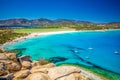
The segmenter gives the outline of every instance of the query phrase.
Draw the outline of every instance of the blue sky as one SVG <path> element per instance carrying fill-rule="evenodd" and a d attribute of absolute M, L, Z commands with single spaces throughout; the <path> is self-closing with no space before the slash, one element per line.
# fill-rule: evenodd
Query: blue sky
<path fill-rule="evenodd" d="M 75 19 L 79 20 L 88 21 L 99 23 L 112 22 L 120 22 L 120 0 L 0 0 L 0 19 L 18 18 L 24 18 L 31 19 L 42 18 L 55 19 L 60 18 L 71 19 Z"/>

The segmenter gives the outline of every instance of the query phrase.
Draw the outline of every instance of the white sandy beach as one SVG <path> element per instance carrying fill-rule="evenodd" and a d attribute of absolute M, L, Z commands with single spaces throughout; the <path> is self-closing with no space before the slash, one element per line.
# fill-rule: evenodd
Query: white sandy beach
<path fill-rule="evenodd" d="M 89 32 L 93 31 L 98 32 L 103 32 L 113 30 L 120 30 L 120 29 L 111 29 L 109 30 L 86 30 L 72 31 L 62 31 L 48 32 L 42 32 L 30 33 L 29 35 L 18 38 L 15 39 L 9 42 L 7 42 L 0 46 L 0 48 L 4 50 L 3 47 L 10 44 L 20 41 L 30 38 L 32 38 L 40 36 L 44 36 L 58 34 L 62 34 L 66 33 L 79 32 Z"/>
<path fill-rule="evenodd" d="M 39 36 L 43 36 L 57 34 L 61 34 L 75 32 L 79 32 L 77 31 L 58 31 L 54 32 L 44 32 L 30 33 L 29 35 L 18 38 L 15 39 L 9 42 L 7 42 L 0 46 L 1 49 L 5 50 L 3 49 L 4 47 L 4 46 L 14 43 L 20 41 L 30 38 L 38 37 Z"/>

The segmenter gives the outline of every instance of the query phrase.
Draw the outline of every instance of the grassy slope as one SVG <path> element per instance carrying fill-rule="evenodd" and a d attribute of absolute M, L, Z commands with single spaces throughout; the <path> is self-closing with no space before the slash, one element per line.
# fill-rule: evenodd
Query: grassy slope
<path fill-rule="evenodd" d="M 59 31 L 66 31 L 73 30 L 75 29 L 69 28 L 35 28 L 37 29 L 33 28 L 31 29 L 25 28 L 23 29 L 14 29 L 14 32 L 19 33 L 27 33 L 40 32 L 46 32 Z"/>

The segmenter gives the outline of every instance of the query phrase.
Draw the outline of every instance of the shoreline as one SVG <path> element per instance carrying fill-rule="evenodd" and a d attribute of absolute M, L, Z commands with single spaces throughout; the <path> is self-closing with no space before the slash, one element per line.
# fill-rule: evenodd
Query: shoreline
<path fill-rule="evenodd" d="M 41 36 L 45 36 L 59 34 L 71 33 L 80 32 L 100 32 L 113 31 L 120 30 L 120 29 L 105 29 L 103 30 L 84 30 L 72 31 L 74 30 L 68 31 L 61 31 L 47 32 L 39 32 L 31 33 L 26 36 L 20 37 L 13 40 L 9 42 L 3 43 L 5 44 L 0 45 L 0 47 L 4 52 L 4 47 L 7 45 L 15 43 L 21 41 L 28 39 L 37 37 Z"/>
<path fill-rule="evenodd" d="M 4 51 L 4 47 L 7 45 L 15 43 L 21 41 L 28 39 L 37 37 L 42 36 L 52 35 L 57 34 L 61 34 L 75 32 L 79 32 L 77 31 L 58 31 L 54 32 L 41 32 L 31 33 L 26 36 L 20 37 L 13 40 L 5 43 L 1 45 L 0 44 L 0 48 Z"/>
<path fill-rule="evenodd" d="M 7 45 L 11 44 L 24 40 L 37 37 L 42 36 L 52 35 L 57 34 L 62 34 L 69 33 L 82 32 L 103 32 L 110 31 L 114 31 L 117 29 L 114 30 L 115 29 L 111 30 L 86 30 L 72 31 L 63 31 L 49 32 L 44 32 L 30 33 L 29 35 L 18 38 L 15 39 L 9 42 L 7 42 L 2 45 L 2 49 L 5 50 L 3 48 Z M 120 29 L 118 29 L 116 30 L 120 30 Z M 1 45 L 0 47 L 1 49 Z M 92 74 L 92 73 L 91 72 L 91 74 Z"/>

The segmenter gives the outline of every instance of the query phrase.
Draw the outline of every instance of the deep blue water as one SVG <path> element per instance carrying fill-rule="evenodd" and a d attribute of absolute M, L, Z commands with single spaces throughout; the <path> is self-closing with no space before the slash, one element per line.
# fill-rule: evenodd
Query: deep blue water
<path fill-rule="evenodd" d="M 4 48 L 7 50 L 12 50 L 16 49 L 21 50 L 19 53 L 19 55 L 30 55 L 32 58 L 32 60 L 38 60 L 39 58 L 43 58 L 48 59 L 55 62 L 56 64 L 67 63 L 76 63 L 83 64 L 89 66 L 94 66 L 99 67 L 104 69 L 109 70 L 113 72 L 118 73 L 120 74 L 120 30 L 110 30 L 112 31 L 100 32 L 91 32 L 93 31 L 87 32 L 78 32 L 72 33 L 60 34 L 45 36 L 28 39 L 20 42 L 9 45 L 8 45 Z"/>

